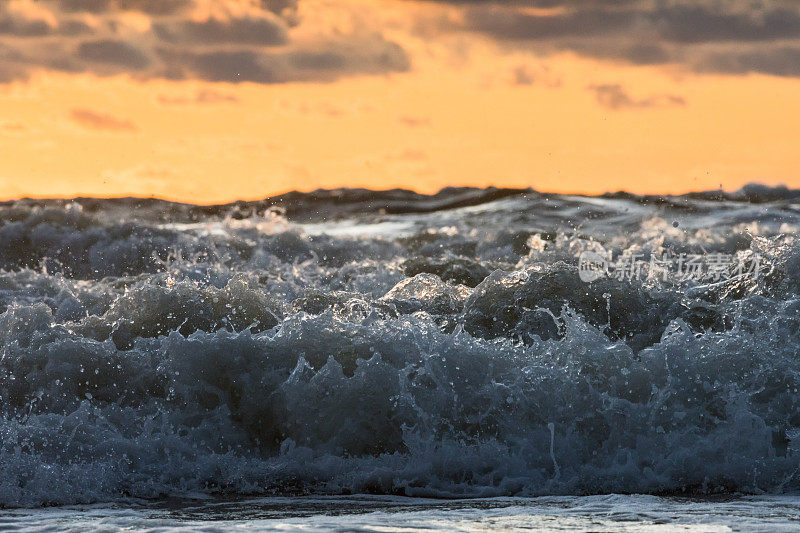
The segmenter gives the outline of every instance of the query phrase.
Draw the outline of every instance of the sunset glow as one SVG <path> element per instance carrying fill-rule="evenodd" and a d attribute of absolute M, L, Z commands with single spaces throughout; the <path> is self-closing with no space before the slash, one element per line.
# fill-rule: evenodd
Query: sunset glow
<path fill-rule="evenodd" d="M 800 80 L 789 71 L 777 76 L 767 68 L 704 68 L 701 59 L 633 62 L 617 53 L 588 53 L 580 46 L 534 39 L 505 41 L 488 29 L 467 24 L 478 7 L 446 2 L 319 0 L 292 2 L 201 1 L 168 13 L 114 1 L 106 11 L 67 11 L 60 1 L 11 0 L 0 9 L 0 18 L 16 21 L 17 34 L 0 29 L 0 123 L 0 198 L 135 195 L 204 203 L 259 198 L 290 190 L 345 187 L 408 188 L 430 193 L 448 185 L 530 187 L 545 191 L 592 193 L 621 190 L 644 193 L 736 188 L 753 181 L 799 187 Z M 69 59 L 46 55 L 55 46 L 73 47 L 84 41 L 107 38 L 112 21 L 120 43 L 141 44 L 143 57 L 152 53 L 195 54 L 213 47 L 230 52 L 236 45 L 285 55 L 298 71 L 275 67 L 277 84 L 253 75 L 246 81 L 222 79 L 227 71 L 191 72 L 192 64 L 178 75 L 164 60 L 152 67 L 137 64 L 131 51 L 64 68 L 53 66 Z M 539 22 L 577 9 L 568 2 L 556 9 L 519 1 L 519 6 L 491 8 Z M 230 29 L 237 20 L 275 24 L 277 45 L 256 43 L 263 30 L 254 29 L 249 43 L 246 27 Z M 694 49 L 719 48 L 726 40 L 715 36 L 716 43 L 684 44 L 676 58 L 693 57 Z M 42 37 L 22 33 L 22 22 L 43 24 Z M 86 37 L 66 35 L 66 23 L 86 25 Z M 28 55 L 20 61 L 10 50 Z M 600 35 L 597 47 L 609 45 Z"/>

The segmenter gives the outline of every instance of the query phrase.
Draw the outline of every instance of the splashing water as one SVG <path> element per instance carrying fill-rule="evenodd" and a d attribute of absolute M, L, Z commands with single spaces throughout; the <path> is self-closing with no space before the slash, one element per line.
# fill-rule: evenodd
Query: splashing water
<path fill-rule="evenodd" d="M 702 194 L 657 199 L 622 194 L 591 198 L 540 194 L 530 191 L 450 189 L 431 197 L 404 192 L 339 191 L 289 195 L 268 201 L 207 208 L 144 200 L 20 201 L 0 204 L 0 506 L 11 507 L 195 495 L 264 495 L 373 493 L 446 497 L 621 493 L 784 492 L 800 489 L 800 247 L 797 240 L 800 206 L 796 191 L 751 187 L 732 195 Z M 586 250 L 621 256 L 673 253 L 760 254 L 764 275 L 712 283 L 709 279 L 598 279 L 587 284 L 578 276 L 578 257 Z"/>

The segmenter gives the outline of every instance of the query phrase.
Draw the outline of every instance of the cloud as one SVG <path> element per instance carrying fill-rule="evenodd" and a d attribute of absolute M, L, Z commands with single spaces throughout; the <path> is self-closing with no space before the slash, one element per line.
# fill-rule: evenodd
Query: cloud
<path fill-rule="evenodd" d="M 181 66 L 181 76 L 199 78 L 216 82 L 234 82 L 277 83 L 284 80 L 279 74 L 278 56 L 262 54 L 251 50 L 237 50 L 235 51 L 215 51 L 211 52 L 172 54 L 168 51 L 162 52 L 162 57 L 172 64 Z"/>
<path fill-rule="evenodd" d="M 6 37 L 32 39 L 58 35 L 65 36 L 74 36 L 92 33 L 92 29 L 84 22 L 71 17 L 64 17 L 60 20 L 54 13 L 42 5 L 16 0 L 6 0 L 0 4 L 0 37 Z"/>
<path fill-rule="evenodd" d="M 130 121 L 125 119 L 121 119 L 108 114 L 101 113 L 83 108 L 77 108 L 72 110 L 71 115 L 72 120 L 85 127 L 90 129 L 120 132 L 134 132 L 138 128 Z"/>
<path fill-rule="evenodd" d="M 235 104 L 241 102 L 237 96 L 208 89 L 198 91 L 194 96 L 175 96 L 159 95 L 158 100 L 161 104 L 169 105 L 207 104 Z"/>
<path fill-rule="evenodd" d="M 796 8 L 775 8 L 767 10 L 754 10 L 750 12 L 725 12 L 713 7 L 700 4 L 674 5 L 655 11 L 651 21 L 664 39 L 677 42 L 693 43 L 719 41 L 766 41 L 800 37 L 800 14 Z"/>
<path fill-rule="evenodd" d="M 177 24 L 159 24 L 154 27 L 156 34 L 163 40 L 170 43 L 176 43 L 213 44 L 217 43 L 234 44 L 248 44 L 268 46 L 274 46 L 286 44 L 288 40 L 287 29 L 281 22 L 267 18 L 255 18 L 247 17 L 224 21 L 212 18 L 200 22 L 194 21 L 182 21 Z"/>
<path fill-rule="evenodd" d="M 615 110 L 624 109 L 642 109 L 673 106 L 685 106 L 686 102 L 684 98 L 680 96 L 664 94 L 656 95 L 652 95 L 642 99 L 637 99 L 630 96 L 626 90 L 619 84 L 606 84 L 602 85 L 592 85 L 587 88 L 594 92 L 598 103 L 604 107 Z"/>
<path fill-rule="evenodd" d="M 141 70 L 146 68 L 150 64 L 150 60 L 146 54 L 133 45 L 123 41 L 111 40 L 99 40 L 81 43 L 76 51 L 79 58 L 91 63 L 96 63 L 110 65 L 132 70 Z"/>
<path fill-rule="evenodd" d="M 0 34 L 4 34 L 22 37 L 31 37 L 44 36 L 50 34 L 52 29 L 50 25 L 44 20 L 40 19 L 31 19 L 24 17 L 5 11 L 0 11 Z"/>
<path fill-rule="evenodd" d="M 559 88 L 562 84 L 562 80 L 551 72 L 549 68 L 545 66 L 533 66 L 521 64 L 515 67 L 512 72 L 512 84 L 519 86 L 526 86 L 538 84 L 551 88 Z"/>
<path fill-rule="evenodd" d="M 173 14 L 186 9 L 192 5 L 191 0 L 61 0 L 61 10 L 68 12 L 84 12 L 100 14 L 117 11 L 136 11 L 156 15 L 166 15 Z"/>
<path fill-rule="evenodd" d="M 394 158 L 399 160 L 410 161 L 425 161 L 430 157 L 426 151 L 417 149 L 408 148 L 397 154 Z"/>
<path fill-rule="evenodd" d="M 0 83 L 8 83 L 14 81 L 25 80 L 29 77 L 29 72 L 25 67 L 20 65 L 20 62 L 24 60 L 24 56 L 17 50 L 0 42 Z"/>
<path fill-rule="evenodd" d="M 0 65 L 0 83 L 25 79 L 38 69 L 111 75 L 125 73 L 140 79 L 194 79 L 224 82 L 276 83 L 336 80 L 344 76 L 371 75 L 408 71 L 412 61 L 405 49 L 385 35 L 403 29 L 396 17 L 383 28 L 381 19 L 363 5 L 341 0 L 305 4 L 296 0 L 37 0 L 0 0 L 0 49 L 13 48 L 18 55 Z M 542 54 L 563 51 L 639 65 L 678 64 L 696 72 L 718 72 L 738 75 L 753 72 L 784 76 L 800 76 L 795 58 L 800 50 L 800 4 L 795 0 L 407 0 L 409 18 L 431 16 L 423 23 L 414 18 L 406 29 L 424 28 L 426 39 L 445 34 L 469 32 L 490 38 L 502 46 Z M 546 80 L 533 71 L 514 71 L 512 83 L 523 85 Z M 445 17 L 432 3 L 450 6 Z"/>
<path fill-rule="evenodd" d="M 430 125 L 430 117 L 403 116 L 398 119 L 400 123 L 410 127 L 422 127 Z"/>
<path fill-rule="evenodd" d="M 530 85 L 534 84 L 536 78 L 534 74 L 527 68 L 523 64 L 515 68 L 513 72 L 515 85 Z"/>
<path fill-rule="evenodd" d="M 162 59 L 174 68 L 173 75 L 177 78 L 197 78 L 210 81 L 236 83 L 246 82 L 265 83 L 282 83 L 304 81 L 332 81 L 344 75 L 361 74 L 373 74 L 408 70 L 410 63 L 407 54 L 398 44 L 378 38 L 357 42 L 329 42 L 304 49 L 282 52 L 269 53 L 246 50 L 199 52 L 177 52 L 166 49 L 160 51 Z"/>
<path fill-rule="evenodd" d="M 668 42 L 693 43 L 731 41 L 762 41 L 800 37 L 800 13 L 797 7 L 776 7 L 735 11 L 724 9 L 725 3 L 693 0 L 683 0 L 678 2 L 661 2 L 654 5 L 649 2 L 586 2 L 582 4 L 560 2 L 564 12 L 550 13 L 532 13 L 526 9 L 500 8 L 493 4 L 475 7 L 467 12 L 467 27 L 503 40 L 541 40 L 570 37 L 615 36 L 631 31 L 638 35 L 650 34 Z"/>
<path fill-rule="evenodd" d="M 225 82 L 271 83 L 329 81 L 352 75 L 375 75 L 409 70 L 410 58 L 401 46 L 383 37 L 382 28 L 364 22 L 364 13 L 344 3 L 334 19 L 318 18 L 305 25 L 297 0 L 40 0 L 34 4 L 28 0 L 0 0 L 0 53 L 14 51 L 0 66 L 0 83 L 26 79 L 37 70 L 92 73 L 98 75 L 128 74 L 138 79 L 199 80 Z"/>
<path fill-rule="evenodd" d="M 0 133 L 12 135 L 18 135 L 26 133 L 29 129 L 26 125 L 20 122 L 4 121 L 0 121 Z"/>
<path fill-rule="evenodd" d="M 446 4 L 460 7 L 463 15 L 442 27 L 442 31 L 467 31 L 482 34 L 508 46 L 522 47 L 545 53 L 562 50 L 569 50 L 583 55 L 642 64 L 678 63 L 696 71 L 713 71 L 734 74 L 758 72 L 783 76 L 797 76 L 800 69 L 793 67 L 791 59 L 800 47 L 800 2 L 785 0 L 772 0 L 768 2 L 756 0 L 599 0 L 589 1 L 567 0 L 521 0 L 495 1 L 467 0 L 441 0 Z"/>
<path fill-rule="evenodd" d="M 490 8 L 471 9 L 467 12 L 466 25 L 469 29 L 490 35 L 499 40 L 545 40 L 554 38 L 595 36 L 615 33 L 631 27 L 636 13 L 628 11 L 593 9 L 578 10 L 562 15 L 539 15 L 511 9 L 499 9 L 492 7 Z"/>
<path fill-rule="evenodd" d="M 745 74 L 755 72 L 759 72 L 777 76 L 792 77 L 800 77 L 800 46 L 794 47 L 777 46 L 769 49 L 737 53 L 714 53 L 707 56 L 698 66 L 702 69 L 708 71 Z"/>

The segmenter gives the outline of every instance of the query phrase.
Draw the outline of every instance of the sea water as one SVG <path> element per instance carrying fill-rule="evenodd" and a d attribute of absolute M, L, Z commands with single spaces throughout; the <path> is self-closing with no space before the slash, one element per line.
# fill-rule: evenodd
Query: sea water
<path fill-rule="evenodd" d="M 703 193 L 674 197 L 566 196 L 514 190 L 447 189 L 436 195 L 348 190 L 287 195 L 266 201 L 207 207 L 148 200 L 21 200 L 0 205 L 0 506 L 6 509 L 0 520 L 21 528 L 43 520 L 55 527 L 182 527 L 200 520 L 232 527 L 340 528 L 398 527 L 402 522 L 418 528 L 547 527 L 545 523 L 596 530 L 646 530 L 650 527 L 741 527 L 745 524 L 791 528 L 796 523 L 800 478 L 800 192 L 752 185 L 735 194 Z M 681 269 L 695 259 L 726 258 L 732 269 L 721 272 Z M 581 261 L 587 253 L 618 268 L 588 280 Z M 656 269 L 667 256 L 677 268 Z"/>
<path fill-rule="evenodd" d="M 19 532 L 58 531 L 62 532 L 155 531 L 172 533 L 246 531 L 289 532 L 454 532 L 481 532 L 496 530 L 618 532 L 622 533 L 723 532 L 770 533 L 791 532 L 800 530 L 800 501 L 794 496 L 768 496 L 694 498 L 610 495 L 591 496 L 562 496 L 527 498 L 499 498 L 459 500 L 437 500 L 391 496 L 327 497 L 279 497 L 217 501 L 178 501 L 140 502 L 133 500 L 114 503 L 10 511 L 0 518 L 0 528 Z"/>

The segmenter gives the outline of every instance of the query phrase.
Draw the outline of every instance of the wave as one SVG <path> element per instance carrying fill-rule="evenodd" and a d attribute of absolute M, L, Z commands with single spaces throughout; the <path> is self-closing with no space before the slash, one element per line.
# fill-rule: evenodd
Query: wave
<path fill-rule="evenodd" d="M 311 192 L 291 192 L 255 201 L 240 201 L 216 205 L 196 205 L 149 198 L 111 198 L 25 199 L 0 202 L 0 207 L 9 208 L 16 206 L 25 209 L 72 206 L 79 206 L 84 212 L 118 216 L 133 215 L 138 219 L 184 222 L 226 217 L 240 219 L 262 216 L 271 210 L 277 209 L 290 220 L 304 221 L 337 219 L 367 214 L 400 214 L 427 213 L 480 205 L 508 198 L 520 197 L 559 201 L 570 196 L 539 192 L 531 188 L 499 188 L 447 187 L 434 194 L 423 194 L 404 189 L 378 190 L 350 188 L 322 189 Z M 731 192 L 719 190 L 692 192 L 681 195 L 638 195 L 622 191 L 605 194 L 595 198 L 625 199 L 641 203 L 669 203 L 676 205 L 688 202 L 690 210 L 695 201 L 766 203 L 800 198 L 800 189 L 790 189 L 783 185 L 772 186 L 751 182 L 739 190 Z"/>
<path fill-rule="evenodd" d="M 137 199 L 22 200 L 0 204 L 0 506 L 11 507 L 197 495 L 381 493 L 444 497 L 560 494 L 797 491 L 800 487 L 800 357 L 800 214 L 793 190 L 750 187 L 722 198 L 697 194 L 660 199 L 622 195 L 595 197 L 551 195 L 524 190 L 449 189 L 429 197 L 406 191 L 326 191 L 212 208 Z M 612 258 L 639 257 L 646 262 L 665 253 L 760 257 L 763 275 L 722 279 L 681 277 L 581 280 L 580 256 L 588 251 Z"/>

